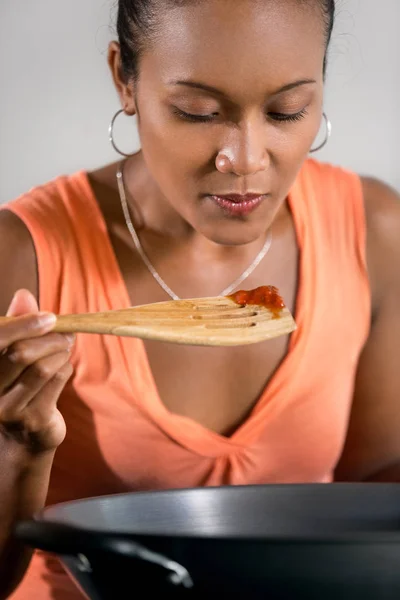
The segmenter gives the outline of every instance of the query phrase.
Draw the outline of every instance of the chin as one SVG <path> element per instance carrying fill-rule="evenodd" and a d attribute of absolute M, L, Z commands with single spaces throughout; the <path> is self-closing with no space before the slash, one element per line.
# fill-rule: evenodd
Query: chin
<path fill-rule="evenodd" d="M 224 224 L 220 224 L 219 226 L 215 226 L 196 228 L 198 232 L 214 243 L 225 246 L 237 246 L 246 245 L 254 242 L 262 236 L 265 236 L 266 230 L 268 228 L 257 226 L 251 225 L 247 223 L 239 223 L 235 226 Z"/>

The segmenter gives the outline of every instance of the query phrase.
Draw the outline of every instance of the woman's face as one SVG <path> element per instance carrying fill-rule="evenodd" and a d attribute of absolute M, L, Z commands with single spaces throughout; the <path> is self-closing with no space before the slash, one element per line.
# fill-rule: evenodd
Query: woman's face
<path fill-rule="evenodd" d="M 141 57 L 139 79 L 135 87 L 136 107 L 139 114 L 139 131 L 143 153 L 148 170 L 169 204 L 197 231 L 216 243 L 231 245 L 250 243 L 264 233 L 279 210 L 318 132 L 321 122 L 323 95 L 323 62 L 325 50 L 324 23 L 316 2 L 291 0 L 205 0 L 165 11 L 160 17 L 159 35 Z M 237 207 L 227 198 L 219 200 L 214 196 L 256 194 L 263 198 Z"/>

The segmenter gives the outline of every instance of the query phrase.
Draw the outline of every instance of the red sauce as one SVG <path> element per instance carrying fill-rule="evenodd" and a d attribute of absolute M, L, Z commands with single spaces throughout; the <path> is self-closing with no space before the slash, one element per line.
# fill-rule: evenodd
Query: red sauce
<path fill-rule="evenodd" d="M 281 310 L 285 308 L 285 304 L 276 287 L 272 286 L 262 286 L 253 290 L 247 291 L 241 290 L 229 296 L 228 297 L 241 306 L 256 305 L 268 308 L 273 314 L 275 318 L 279 317 Z"/>

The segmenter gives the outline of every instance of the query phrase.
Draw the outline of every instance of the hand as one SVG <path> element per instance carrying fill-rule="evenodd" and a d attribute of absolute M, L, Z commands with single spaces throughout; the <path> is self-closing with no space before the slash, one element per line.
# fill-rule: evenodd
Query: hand
<path fill-rule="evenodd" d="M 7 316 L 18 317 L 14 322 L 0 325 L 0 435 L 35 455 L 56 449 L 63 442 L 66 432 L 65 422 L 57 407 L 57 402 L 64 387 L 73 372 L 69 359 L 74 340 L 73 336 L 51 333 L 55 320 L 54 315 L 39 312 L 36 300 L 32 294 L 25 290 L 19 290 L 15 295 L 8 309 Z"/>

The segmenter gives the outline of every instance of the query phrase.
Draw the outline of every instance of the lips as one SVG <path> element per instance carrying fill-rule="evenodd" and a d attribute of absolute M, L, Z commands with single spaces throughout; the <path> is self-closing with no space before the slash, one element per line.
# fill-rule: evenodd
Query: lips
<path fill-rule="evenodd" d="M 267 194 L 247 194 L 243 195 L 233 194 L 228 194 L 224 195 L 211 195 L 209 196 L 214 203 L 225 211 L 233 215 L 241 216 L 249 214 L 259 206 L 265 198 Z"/>
<path fill-rule="evenodd" d="M 250 202 L 264 195 L 264 194 L 259 193 L 261 194 L 254 193 L 256 194 L 248 194 L 242 195 L 236 194 L 232 194 L 214 195 L 214 197 L 219 198 L 223 200 L 227 200 L 231 202 L 237 203 Z"/>

